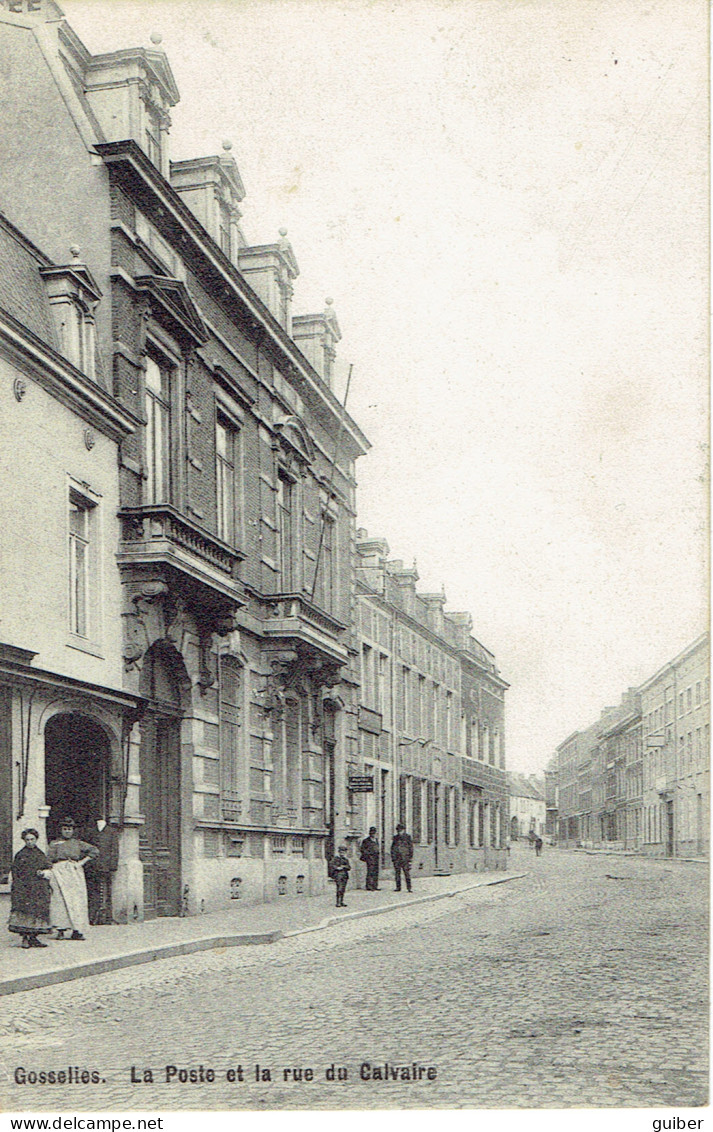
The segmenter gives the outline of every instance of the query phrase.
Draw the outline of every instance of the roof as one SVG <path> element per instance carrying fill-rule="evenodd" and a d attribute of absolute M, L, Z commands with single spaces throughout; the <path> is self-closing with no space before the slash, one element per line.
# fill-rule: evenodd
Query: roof
<path fill-rule="evenodd" d="M 544 789 L 542 788 L 530 778 L 515 772 L 509 772 L 510 792 L 511 796 L 532 798 L 536 800 L 544 802 L 545 798 Z"/>

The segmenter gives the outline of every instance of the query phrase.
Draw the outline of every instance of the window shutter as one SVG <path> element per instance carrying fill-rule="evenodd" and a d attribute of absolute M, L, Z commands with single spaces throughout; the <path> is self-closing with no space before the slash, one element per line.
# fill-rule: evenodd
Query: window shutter
<path fill-rule="evenodd" d="M 241 814 L 241 805 L 239 793 L 240 711 L 241 679 L 242 669 L 236 658 L 227 656 L 220 656 L 220 759 L 221 805 L 223 821 L 238 821 Z"/>
<path fill-rule="evenodd" d="M 415 842 L 421 842 L 422 838 L 421 792 L 421 780 L 417 778 L 413 778 L 413 824 L 412 837 Z"/>
<path fill-rule="evenodd" d="M 406 777 L 401 774 L 399 782 L 399 822 L 404 825 L 406 821 Z"/>

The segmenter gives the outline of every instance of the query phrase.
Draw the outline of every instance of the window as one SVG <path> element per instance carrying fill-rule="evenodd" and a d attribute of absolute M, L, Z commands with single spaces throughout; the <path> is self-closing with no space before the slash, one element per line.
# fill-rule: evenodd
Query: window
<path fill-rule="evenodd" d="M 146 107 L 146 125 L 145 129 L 146 147 L 146 152 L 150 160 L 160 169 L 161 163 L 161 159 L 160 124 L 159 117 L 155 110 Z"/>
<path fill-rule="evenodd" d="M 413 780 L 413 789 L 412 812 L 413 814 L 411 835 L 414 842 L 419 843 L 422 841 L 422 781 L 415 778 Z"/>
<path fill-rule="evenodd" d="M 701 683 L 700 681 L 695 684 L 695 701 L 697 707 L 701 704 Z"/>
<path fill-rule="evenodd" d="M 294 579 L 292 513 L 293 509 L 292 493 L 293 485 L 286 475 L 280 474 L 278 480 L 277 502 L 280 554 L 280 564 L 283 592 L 292 592 Z"/>
<path fill-rule="evenodd" d="M 71 632 L 88 639 L 91 627 L 90 608 L 92 577 L 93 573 L 92 562 L 94 548 L 92 544 L 95 536 L 94 504 L 71 488 L 69 502 L 69 619 Z"/>
<path fill-rule="evenodd" d="M 242 668 L 237 658 L 229 656 L 221 655 L 219 659 L 219 684 L 220 706 L 219 724 L 220 732 L 220 773 L 222 816 L 225 821 L 238 821 L 241 813 L 241 806 L 239 785 L 240 763 L 241 691 Z"/>
<path fill-rule="evenodd" d="M 322 535 L 322 541 L 320 571 L 320 590 L 322 607 L 329 612 L 333 611 L 335 590 L 335 543 L 336 525 L 334 520 L 330 517 L 325 515 L 323 520 L 324 524 Z"/>
<path fill-rule="evenodd" d="M 169 502 L 170 497 L 170 462 L 171 416 L 170 398 L 171 390 L 170 369 L 168 363 L 149 354 L 146 360 L 146 501 L 152 504 Z"/>
<path fill-rule="evenodd" d="M 373 702 L 372 679 L 372 648 L 366 644 L 362 644 L 361 686 L 361 699 L 363 704 L 367 707 L 371 707 Z"/>
<path fill-rule="evenodd" d="M 237 430 L 230 420 L 222 412 L 218 412 L 216 422 L 216 482 L 217 504 L 217 534 L 226 542 L 234 544 L 236 536 L 236 470 L 238 459 L 239 434 Z"/>
<path fill-rule="evenodd" d="M 221 200 L 218 204 L 219 236 L 219 245 L 226 256 L 230 257 L 231 253 L 231 230 L 230 211 L 228 205 Z"/>

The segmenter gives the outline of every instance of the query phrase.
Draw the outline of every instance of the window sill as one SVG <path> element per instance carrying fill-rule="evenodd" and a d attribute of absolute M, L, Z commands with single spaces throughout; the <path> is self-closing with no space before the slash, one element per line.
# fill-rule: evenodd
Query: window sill
<path fill-rule="evenodd" d="M 89 640 L 84 640 L 83 638 L 72 636 L 66 643 L 66 647 L 88 654 L 100 659 L 104 660 L 105 656 L 99 645 Z"/>

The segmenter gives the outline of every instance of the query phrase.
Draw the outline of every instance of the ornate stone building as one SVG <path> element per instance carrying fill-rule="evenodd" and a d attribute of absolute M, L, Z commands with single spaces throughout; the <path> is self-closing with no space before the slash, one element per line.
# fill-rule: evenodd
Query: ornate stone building
<path fill-rule="evenodd" d="M 91 697 L 63 713 L 56 727 L 72 737 L 53 763 L 54 781 L 92 783 L 101 809 L 123 831 L 113 913 L 120 918 L 186 913 L 321 890 L 325 883 L 324 855 L 352 821 L 344 767 L 358 756 L 354 608 L 355 461 L 369 445 L 332 390 L 339 326 L 330 301 L 322 313 L 292 317 L 293 284 L 299 269 L 284 231 L 274 243 L 249 247 L 241 229 L 242 180 L 227 142 L 218 155 L 171 163 L 168 150 L 170 115 L 180 97 L 167 57 L 157 45 L 92 56 L 49 0 L 22 1 L 19 12 L 0 11 L 4 120 L 0 204 L 12 222 L 61 266 L 68 244 L 79 243 L 85 268 L 74 271 L 75 292 L 67 300 L 63 272 L 48 261 L 43 276 L 64 350 L 74 349 L 89 399 L 102 404 L 103 462 L 118 467 L 118 485 L 104 485 L 103 584 L 117 604 L 105 607 L 116 707 L 111 728 Z M 39 760 L 26 820 L 42 825 L 53 787 Z M 76 476 L 95 490 L 81 458 Z M 22 108 L 33 115 L 31 147 Z M 47 723 L 36 741 L 48 745 Z"/>

